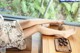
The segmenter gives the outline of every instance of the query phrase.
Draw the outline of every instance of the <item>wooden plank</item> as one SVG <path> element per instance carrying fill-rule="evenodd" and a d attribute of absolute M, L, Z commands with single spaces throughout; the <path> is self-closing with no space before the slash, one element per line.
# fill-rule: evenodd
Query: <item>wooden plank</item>
<path fill-rule="evenodd" d="M 75 28 L 76 34 L 73 35 L 68 38 L 70 42 L 72 50 L 72 52 L 70 53 L 79 53 L 80 47 L 80 27 L 68 26 L 64 26 L 65 30 L 66 30 L 70 29 Z M 63 53 L 61 52 L 57 52 L 55 51 L 54 40 L 54 36 L 41 36 L 43 37 L 42 40 L 43 41 L 42 44 L 43 45 L 42 48 L 43 46 L 42 50 L 43 48 L 43 53 Z M 47 52 L 47 50 L 48 50 L 48 51 Z"/>
<path fill-rule="evenodd" d="M 68 38 L 70 42 L 72 50 L 72 53 L 78 53 L 80 49 L 80 44 L 79 46 L 80 42 L 79 39 L 80 41 L 80 35 L 79 37 L 80 33 L 79 30 L 80 32 L 80 27 L 76 27 L 72 26 L 74 27 L 70 26 L 65 26 L 66 28 L 64 29 L 68 29 L 75 28 L 76 33 L 70 37 Z"/>
<path fill-rule="evenodd" d="M 49 41 L 49 53 L 55 53 L 55 49 L 54 42 L 54 37 L 48 37 Z"/>
<path fill-rule="evenodd" d="M 45 40 L 42 40 L 42 45 L 43 51 L 42 49 L 43 52 L 41 53 L 49 53 L 49 49 L 48 51 L 49 47 L 49 44 L 48 37 L 44 36 L 41 38 Z"/>

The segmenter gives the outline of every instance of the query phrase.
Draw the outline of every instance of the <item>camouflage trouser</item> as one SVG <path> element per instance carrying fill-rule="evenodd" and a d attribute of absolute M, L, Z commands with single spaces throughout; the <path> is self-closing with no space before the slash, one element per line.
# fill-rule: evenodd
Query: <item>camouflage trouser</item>
<path fill-rule="evenodd" d="M 17 22 L 19 21 L 11 21 L 7 22 L 9 21 L 3 21 L 1 18 L 0 21 L 0 46 L 2 47 L 3 46 L 7 48 L 17 47 L 19 49 L 25 49 L 26 48 L 26 44 L 25 39 L 24 40 L 22 35 L 24 35 L 19 23 Z"/>

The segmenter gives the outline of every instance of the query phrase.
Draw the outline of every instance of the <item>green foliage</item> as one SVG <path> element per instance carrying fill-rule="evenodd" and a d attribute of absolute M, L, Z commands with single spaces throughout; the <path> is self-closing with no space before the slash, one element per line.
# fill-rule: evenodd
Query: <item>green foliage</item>
<path fill-rule="evenodd" d="M 74 14 L 75 14 L 78 9 L 78 3 L 76 2 L 74 3 L 73 3 L 71 12 Z"/>
<path fill-rule="evenodd" d="M 26 1 L 24 0 L 22 0 L 21 4 L 21 8 L 24 14 L 25 13 L 29 10 L 27 10 Z"/>
<path fill-rule="evenodd" d="M 79 18 L 76 16 L 80 15 L 78 12 L 78 11 L 80 8 L 79 3 L 77 2 L 69 3 L 65 3 L 64 1 L 63 6 L 65 7 L 65 11 L 64 11 L 66 15 L 66 20 L 71 21 L 76 21 L 76 18 Z"/>
<path fill-rule="evenodd" d="M 59 0 L 52 0 L 47 11 L 45 15 L 44 14 L 46 10 L 46 9 L 48 6 L 48 4 L 49 0 L 0 0 L 0 8 L 3 8 L 11 10 L 11 13 L 10 14 L 14 15 L 18 15 L 29 16 L 41 18 L 52 19 L 58 19 L 63 17 L 64 18 L 68 21 L 76 21 L 80 22 L 80 15 L 79 17 L 80 13 L 79 14 L 80 6 L 80 2 L 59 2 Z M 9 14 L 8 11 L 7 13 Z M 3 13 L 5 13 L 4 11 Z"/>
<path fill-rule="evenodd" d="M 0 7 L 4 7 L 8 6 L 7 1 L 3 0 L 1 0 L 0 3 Z"/>
<path fill-rule="evenodd" d="M 65 2 L 66 3 L 63 3 L 65 6 L 68 12 L 71 11 L 71 5 L 70 4 Z"/>

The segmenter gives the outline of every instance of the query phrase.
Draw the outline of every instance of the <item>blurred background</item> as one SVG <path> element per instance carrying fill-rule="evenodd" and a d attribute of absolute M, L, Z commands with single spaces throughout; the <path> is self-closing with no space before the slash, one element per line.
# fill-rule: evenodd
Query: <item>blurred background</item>
<path fill-rule="evenodd" d="M 80 2 L 59 2 L 59 0 L 0 0 L 0 14 L 8 14 L 12 15 L 25 16 L 29 16 L 34 18 L 38 18 L 53 19 L 64 19 L 70 22 L 74 22 L 72 21 L 76 22 L 80 22 Z"/>

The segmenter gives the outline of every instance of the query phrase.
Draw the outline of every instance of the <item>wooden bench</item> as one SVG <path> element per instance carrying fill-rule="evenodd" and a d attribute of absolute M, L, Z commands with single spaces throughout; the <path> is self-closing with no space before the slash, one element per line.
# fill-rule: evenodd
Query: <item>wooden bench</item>
<path fill-rule="evenodd" d="M 72 50 L 72 52 L 70 53 L 79 53 L 80 49 L 80 27 L 69 26 L 65 25 L 64 28 L 67 29 L 75 28 L 76 33 L 68 38 L 69 39 Z M 42 53 L 66 53 L 64 52 L 57 52 L 55 49 L 54 41 L 55 37 L 54 36 L 50 36 L 42 35 Z M 54 26 L 49 27 L 51 28 L 58 29 L 58 27 Z"/>

